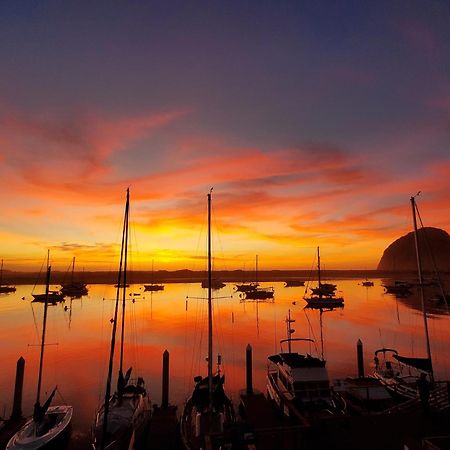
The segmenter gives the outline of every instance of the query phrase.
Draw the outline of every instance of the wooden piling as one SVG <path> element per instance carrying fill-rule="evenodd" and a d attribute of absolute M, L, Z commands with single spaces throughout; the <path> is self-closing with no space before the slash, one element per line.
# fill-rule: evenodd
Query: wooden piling
<path fill-rule="evenodd" d="M 17 362 L 15 383 L 14 394 L 13 406 L 11 415 L 10 420 L 13 421 L 19 420 L 22 416 L 22 404 L 23 384 L 24 380 L 25 360 L 23 357 L 20 357 Z"/>
<path fill-rule="evenodd" d="M 363 378 L 364 376 L 364 365 L 363 348 L 363 344 L 361 340 L 362 339 L 358 339 L 357 344 L 357 357 L 358 373 L 358 377 Z"/>
<path fill-rule="evenodd" d="M 169 353 L 166 349 L 163 354 L 163 363 L 162 386 L 162 401 L 161 406 L 164 410 L 164 408 L 168 408 L 169 402 Z"/>
<path fill-rule="evenodd" d="M 250 344 L 248 344 L 246 348 L 246 391 L 247 395 L 249 395 L 253 394 L 252 370 L 252 348 Z"/>

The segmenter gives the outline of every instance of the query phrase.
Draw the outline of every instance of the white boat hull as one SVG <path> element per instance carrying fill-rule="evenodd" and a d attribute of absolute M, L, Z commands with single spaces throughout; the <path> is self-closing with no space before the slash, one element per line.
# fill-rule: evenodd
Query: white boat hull
<path fill-rule="evenodd" d="M 25 424 L 9 441 L 6 447 L 6 450 L 36 450 L 41 449 L 54 441 L 63 434 L 63 433 L 68 427 L 71 421 L 73 412 L 73 406 L 50 406 L 46 412 L 44 420 L 41 422 L 44 424 L 49 421 L 56 419 L 56 423 L 44 433 L 40 434 L 38 429 L 43 425 L 36 424 L 32 418 L 28 420 Z"/>

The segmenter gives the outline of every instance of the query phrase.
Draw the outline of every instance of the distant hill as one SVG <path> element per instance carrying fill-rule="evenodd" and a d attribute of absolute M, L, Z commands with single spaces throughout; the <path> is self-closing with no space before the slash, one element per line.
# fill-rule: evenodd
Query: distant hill
<path fill-rule="evenodd" d="M 450 272 L 450 235 L 445 231 L 441 229 L 430 227 L 426 227 L 418 230 L 419 246 L 421 250 L 422 267 L 424 271 L 434 271 L 433 258 L 439 271 Z M 415 271 L 417 267 L 414 237 L 414 232 L 410 232 L 395 241 L 386 248 L 378 265 L 377 270 L 382 271 Z"/>

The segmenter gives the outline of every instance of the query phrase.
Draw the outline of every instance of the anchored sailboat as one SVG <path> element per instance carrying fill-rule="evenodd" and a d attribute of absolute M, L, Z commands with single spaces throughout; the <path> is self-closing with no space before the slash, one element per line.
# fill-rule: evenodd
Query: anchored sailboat
<path fill-rule="evenodd" d="M 115 305 L 110 349 L 110 354 L 105 397 L 104 403 L 100 408 L 97 413 L 93 429 L 92 446 L 94 450 L 109 450 L 134 448 L 134 443 L 138 443 L 142 436 L 149 421 L 151 413 L 151 403 L 146 391 L 143 378 L 139 377 L 135 380 L 130 379 L 132 368 L 128 369 L 125 376 L 123 372 L 124 348 L 125 315 L 127 276 L 127 269 L 129 226 L 129 188 L 127 191 L 121 249 Z M 119 304 L 122 296 L 120 362 L 116 392 L 111 396 L 111 388 L 114 356 L 117 327 Z"/>
<path fill-rule="evenodd" d="M 321 248 L 317 247 L 317 257 L 318 283 L 318 287 L 310 289 L 312 294 L 308 297 L 305 296 L 304 299 L 307 303 L 309 307 L 318 308 L 326 308 L 343 306 L 344 302 L 343 297 L 336 297 L 336 285 L 329 283 L 322 283 L 321 278 L 320 253 L 320 249 Z"/>
<path fill-rule="evenodd" d="M 255 260 L 255 283 L 251 284 L 252 288 L 245 290 L 245 299 L 254 300 L 266 300 L 274 298 L 274 291 L 273 287 L 259 287 L 258 278 L 258 255 L 256 255 Z"/>
<path fill-rule="evenodd" d="M 208 326 L 208 373 L 207 377 L 198 376 L 193 379 L 196 383 L 191 397 L 186 404 L 181 419 L 181 433 L 184 446 L 189 450 L 209 448 L 207 442 L 213 439 L 214 443 L 211 448 L 219 448 L 221 444 L 228 442 L 226 435 L 230 425 L 234 423 L 235 419 L 234 411 L 231 401 L 224 392 L 224 376 L 220 371 L 221 357 L 218 358 L 218 372 L 213 376 L 213 332 L 212 309 L 212 270 L 211 247 L 211 192 L 207 194 L 208 210 Z"/>
<path fill-rule="evenodd" d="M 87 287 L 85 283 L 79 281 L 75 281 L 74 272 L 75 274 L 75 257 L 73 257 L 72 263 L 71 282 L 63 284 L 60 290 L 61 293 L 67 296 L 74 297 L 80 297 L 84 295 L 87 295 L 88 291 Z"/>
<path fill-rule="evenodd" d="M 160 291 L 164 290 L 164 286 L 165 285 L 161 284 L 154 283 L 154 265 L 152 260 L 152 273 L 151 284 L 145 284 L 144 287 L 144 291 Z"/>
<path fill-rule="evenodd" d="M 3 280 L 3 259 L 1 260 L 0 275 L 0 293 L 7 293 L 14 292 L 16 291 L 16 287 L 2 284 Z"/>
<path fill-rule="evenodd" d="M 47 266 L 46 291 L 46 299 L 44 303 L 43 325 L 40 356 L 36 401 L 33 416 L 25 424 L 9 441 L 6 448 L 8 450 L 37 450 L 43 448 L 53 442 L 64 433 L 71 421 L 73 411 L 73 407 L 65 405 L 59 406 L 50 406 L 57 389 L 55 388 L 45 402 L 41 406 L 41 389 L 43 369 L 48 303 L 49 290 L 51 267 Z"/>

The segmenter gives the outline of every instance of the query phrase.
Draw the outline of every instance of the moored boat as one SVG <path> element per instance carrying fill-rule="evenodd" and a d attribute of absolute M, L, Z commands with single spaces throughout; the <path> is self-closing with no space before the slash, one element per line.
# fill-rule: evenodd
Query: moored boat
<path fill-rule="evenodd" d="M 317 261 L 318 283 L 318 287 L 310 288 L 311 292 L 311 296 L 304 296 L 304 300 L 308 303 L 308 307 L 315 308 L 327 308 L 340 307 L 344 305 L 344 298 L 341 296 L 336 296 L 336 292 L 337 286 L 331 283 L 323 283 L 321 280 L 320 250 L 321 248 L 317 247 Z"/>
<path fill-rule="evenodd" d="M 208 448 L 218 449 L 223 448 L 231 448 L 232 439 L 230 435 L 235 419 L 234 409 L 231 401 L 226 394 L 224 388 L 225 378 L 221 371 L 221 357 L 218 355 L 217 373 L 213 375 L 213 331 L 212 308 L 212 267 L 211 244 L 211 191 L 207 194 L 208 216 L 208 311 L 208 372 L 207 377 L 198 376 L 194 377 L 195 385 L 192 395 L 185 404 L 180 421 L 180 431 L 183 444 L 186 449 L 197 450 Z"/>
<path fill-rule="evenodd" d="M 113 450 L 130 449 L 140 444 L 151 416 L 151 404 L 143 378 L 131 379 L 131 367 L 123 374 L 124 361 L 124 340 L 127 274 L 129 227 L 129 189 L 127 189 L 118 278 L 112 331 L 111 338 L 109 363 L 104 402 L 97 412 L 92 432 L 92 449 L 97 450 Z M 121 331 L 118 378 L 116 391 L 111 396 L 111 386 L 119 305 L 122 298 Z"/>
<path fill-rule="evenodd" d="M 75 257 L 73 257 L 72 264 L 71 281 L 68 283 L 62 284 L 60 292 L 66 296 L 72 297 L 77 298 L 75 297 L 80 297 L 88 294 L 87 284 L 80 281 L 75 281 Z"/>
<path fill-rule="evenodd" d="M 325 360 L 321 357 L 314 357 L 308 353 L 302 354 L 292 351 L 292 345 L 293 341 L 314 342 L 311 338 L 292 338 L 292 334 L 296 331 L 290 327 L 295 320 L 290 317 L 290 310 L 286 319 L 287 339 L 281 340 L 280 345 L 287 343 L 289 351 L 285 352 L 281 349 L 280 353 L 268 357 L 267 382 L 267 392 L 269 397 L 286 416 L 293 417 L 303 417 L 310 420 L 315 420 L 324 417 L 343 413 L 345 409 L 345 403 L 342 398 L 334 393 L 331 387 Z"/>
<path fill-rule="evenodd" d="M 2 284 L 3 282 L 3 259 L 1 260 L 0 275 L 0 293 L 9 293 L 17 291 L 15 286 L 6 285 Z"/>
<path fill-rule="evenodd" d="M 45 448 L 51 444 L 56 444 L 56 441 L 68 430 L 72 417 L 74 407 L 66 405 L 56 406 L 50 406 L 57 389 L 55 388 L 45 402 L 41 406 L 41 390 L 44 360 L 44 355 L 46 331 L 48 304 L 48 298 L 44 301 L 43 325 L 42 332 L 39 371 L 37 386 L 37 392 L 33 415 L 11 438 L 6 447 L 7 450 L 37 450 Z M 51 266 L 47 266 L 46 293 L 48 297 L 51 271 Z"/>

